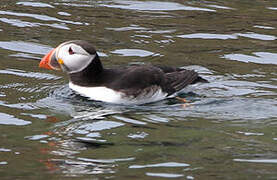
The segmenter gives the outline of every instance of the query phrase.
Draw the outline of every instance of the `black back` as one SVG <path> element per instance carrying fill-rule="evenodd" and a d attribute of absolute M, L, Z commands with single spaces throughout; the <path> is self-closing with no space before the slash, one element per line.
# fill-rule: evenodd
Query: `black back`
<path fill-rule="evenodd" d="M 92 61 L 85 69 L 80 72 L 74 73 L 69 74 L 70 79 L 74 84 L 82 86 L 91 87 L 95 87 L 102 86 L 110 88 L 114 90 L 123 92 L 127 95 L 137 96 L 145 92 L 151 91 L 154 89 L 156 90 L 160 88 L 169 95 L 181 90 L 188 85 L 193 84 L 199 82 L 208 82 L 208 81 L 200 77 L 196 71 L 190 70 L 186 70 L 178 68 L 165 66 L 139 65 L 129 66 L 121 68 L 108 69 L 104 69 L 100 60 L 93 46 L 89 43 L 85 41 L 79 40 L 69 41 L 79 45 L 89 53 L 92 54 L 96 54 L 95 58 Z"/>

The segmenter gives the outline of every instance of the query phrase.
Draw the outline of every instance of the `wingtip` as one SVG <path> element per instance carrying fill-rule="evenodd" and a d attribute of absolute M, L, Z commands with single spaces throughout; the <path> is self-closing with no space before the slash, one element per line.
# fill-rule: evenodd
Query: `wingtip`
<path fill-rule="evenodd" d="M 204 83 L 209 83 L 209 81 L 199 76 L 198 76 L 196 80 L 195 79 L 195 83 L 199 83 L 197 82 Z"/>

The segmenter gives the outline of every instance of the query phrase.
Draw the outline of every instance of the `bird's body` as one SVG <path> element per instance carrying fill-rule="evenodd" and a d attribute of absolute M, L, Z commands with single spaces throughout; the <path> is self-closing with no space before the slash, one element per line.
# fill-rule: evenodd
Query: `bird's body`
<path fill-rule="evenodd" d="M 101 101 L 118 104 L 143 104 L 158 101 L 173 96 L 187 86 L 199 82 L 208 82 L 199 76 L 198 73 L 192 70 L 188 70 L 164 66 L 142 65 L 136 65 L 111 69 L 104 68 L 96 52 L 92 46 L 85 41 L 76 40 L 78 41 L 70 41 L 62 44 L 47 54 L 41 62 L 39 67 L 44 67 L 50 69 L 63 69 L 68 73 L 70 81 L 69 83 L 69 87 L 76 92 L 93 100 Z"/>

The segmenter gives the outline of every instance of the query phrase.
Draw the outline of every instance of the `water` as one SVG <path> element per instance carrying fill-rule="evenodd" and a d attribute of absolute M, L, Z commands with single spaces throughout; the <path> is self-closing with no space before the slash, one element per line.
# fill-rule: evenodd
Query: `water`
<path fill-rule="evenodd" d="M 276 39 L 277 35 L 277 2 L 273 1 L 131 1 L 118 0 L 100 1 L 62 0 L 48 1 L 44 0 L 28 1 L 2 0 L 0 4 L 0 136 L 0 179 L 61 179 L 65 178 L 92 179 L 248 179 L 276 179 L 277 139 L 276 129 L 277 123 L 277 59 Z M 200 84 L 183 94 L 190 102 L 185 103 L 172 99 L 140 106 L 120 106 L 91 101 L 77 95 L 68 88 L 66 76 L 61 72 L 38 69 L 38 63 L 43 55 L 62 42 L 74 39 L 90 40 L 97 48 L 104 65 L 108 67 L 132 64 L 159 64 L 183 67 L 189 69 L 194 69 L 211 82 L 207 84 Z"/>

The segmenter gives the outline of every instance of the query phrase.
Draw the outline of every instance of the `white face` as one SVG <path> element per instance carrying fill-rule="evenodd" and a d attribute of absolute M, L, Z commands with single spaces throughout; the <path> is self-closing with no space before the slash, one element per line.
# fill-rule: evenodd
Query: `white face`
<path fill-rule="evenodd" d="M 79 72 L 86 68 L 91 62 L 95 57 L 97 55 L 95 54 L 92 55 L 87 52 L 80 46 L 76 44 L 72 43 L 67 43 L 69 44 L 62 44 L 57 48 L 56 53 L 56 58 L 57 60 L 60 64 L 63 70 L 67 71 L 69 73 L 74 73 Z"/>

